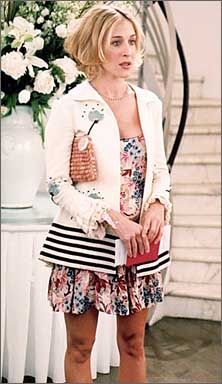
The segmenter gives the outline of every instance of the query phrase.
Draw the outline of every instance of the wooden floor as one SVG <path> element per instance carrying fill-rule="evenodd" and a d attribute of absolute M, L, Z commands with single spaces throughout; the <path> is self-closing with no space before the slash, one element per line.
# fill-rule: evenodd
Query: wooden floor
<path fill-rule="evenodd" d="M 161 321 L 146 329 L 145 347 L 147 362 L 147 375 L 149 384 L 154 383 L 171 383 L 176 384 L 185 383 L 189 384 L 192 383 L 205 384 L 222 383 L 221 358 L 222 357 L 221 350 L 221 326 L 219 322 L 190 319 L 169 318 L 165 317 Z M 111 368 L 110 374 L 98 374 L 97 380 L 93 380 L 95 384 L 109 384 L 117 383 L 117 378 L 118 368 Z"/>

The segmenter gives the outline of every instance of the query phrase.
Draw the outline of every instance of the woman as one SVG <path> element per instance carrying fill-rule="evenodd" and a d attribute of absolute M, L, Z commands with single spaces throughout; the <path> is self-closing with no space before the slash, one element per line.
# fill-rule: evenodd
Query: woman
<path fill-rule="evenodd" d="M 50 233 L 46 240 L 41 253 L 41 260 L 53 263 L 49 286 L 48 296 L 53 310 L 64 312 L 67 335 L 67 348 L 65 356 L 65 376 L 67 382 L 91 383 L 90 358 L 95 336 L 99 311 L 117 315 L 117 339 L 120 356 L 119 382 L 141 383 L 146 381 L 146 371 L 144 349 L 144 331 L 149 307 L 163 300 L 163 296 L 160 270 L 169 264 L 168 258 L 161 262 L 128 267 L 124 265 L 115 266 L 105 258 L 99 258 L 99 249 L 87 253 L 85 259 L 78 252 L 78 238 L 72 236 L 74 228 L 89 239 L 104 239 L 105 233 L 111 233 L 122 240 L 130 258 L 149 250 L 150 242 L 158 242 L 162 236 L 164 224 L 168 222 L 171 206 L 169 200 L 170 180 L 165 158 L 161 119 L 161 102 L 154 93 L 128 84 L 127 79 L 132 73 L 140 58 L 142 39 L 142 32 L 138 24 L 132 16 L 124 11 L 106 6 L 97 6 L 89 10 L 80 20 L 65 42 L 65 49 L 75 61 L 79 69 L 87 75 L 87 79 L 54 104 L 46 130 L 46 154 L 49 189 L 54 201 L 60 208 Z M 87 132 L 94 118 L 99 120 L 90 133 L 96 153 L 98 175 L 96 181 L 73 183 L 70 177 L 70 157 L 73 138 L 78 130 Z"/>

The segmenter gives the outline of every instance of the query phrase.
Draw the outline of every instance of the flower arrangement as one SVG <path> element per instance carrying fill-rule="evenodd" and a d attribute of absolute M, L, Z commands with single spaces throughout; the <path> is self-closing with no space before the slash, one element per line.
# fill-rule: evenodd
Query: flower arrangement
<path fill-rule="evenodd" d="M 64 51 L 63 47 L 64 39 L 71 30 L 82 13 L 96 3 L 118 3 L 118 5 L 129 5 L 133 1 L 120 1 L 116 2 L 108 1 L 57 1 L 53 0 L 43 1 L 37 1 L 7 0 L 3 2 L 3 8 L 1 24 L 2 55 L 1 60 L 2 64 L 1 69 L 2 92 L 1 93 L 1 116 L 8 116 L 17 105 L 27 105 L 31 106 L 33 114 L 33 120 L 38 125 L 43 142 L 44 142 L 44 119 L 46 114 L 46 110 L 50 108 L 52 100 L 61 96 L 82 81 L 85 77 L 83 73 L 78 72 L 75 63 Z"/>

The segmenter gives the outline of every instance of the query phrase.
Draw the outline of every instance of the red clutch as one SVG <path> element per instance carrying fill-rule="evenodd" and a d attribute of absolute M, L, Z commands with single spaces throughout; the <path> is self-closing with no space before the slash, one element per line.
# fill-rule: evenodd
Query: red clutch
<path fill-rule="evenodd" d="M 159 241 L 156 245 L 154 242 L 150 244 L 150 251 L 146 253 L 142 254 L 137 254 L 137 256 L 135 258 L 127 256 L 126 266 L 129 266 L 142 264 L 146 262 L 158 260 L 158 255 L 160 243 Z"/>

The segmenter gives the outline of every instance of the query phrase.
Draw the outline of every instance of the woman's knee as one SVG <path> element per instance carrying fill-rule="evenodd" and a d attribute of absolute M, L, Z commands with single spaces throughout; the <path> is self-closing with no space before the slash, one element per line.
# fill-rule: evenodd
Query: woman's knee
<path fill-rule="evenodd" d="M 79 337 L 69 337 L 68 340 L 67 345 L 67 349 L 66 353 L 69 358 L 79 364 L 83 364 L 85 362 L 90 358 L 93 345 L 95 340 L 93 338 L 89 338 L 81 337 L 77 336 Z"/>
<path fill-rule="evenodd" d="M 98 312 L 93 308 L 92 309 L 81 315 L 65 314 L 65 319 L 67 338 L 67 345 L 66 358 L 70 359 L 78 363 L 82 363 L 88 360 L 91 354 L 91 352 L 95 339 L 96 329 L 98 316 Z"/>
<path fill-rule="evenodd" d="M 119 333 L 117 338 L 120 355 L 124 353 L 130 356 L 130 357 L 134 357 L 138 359 L 142 359 L 144 356 L 144 332 L 123 332 Z"/>

